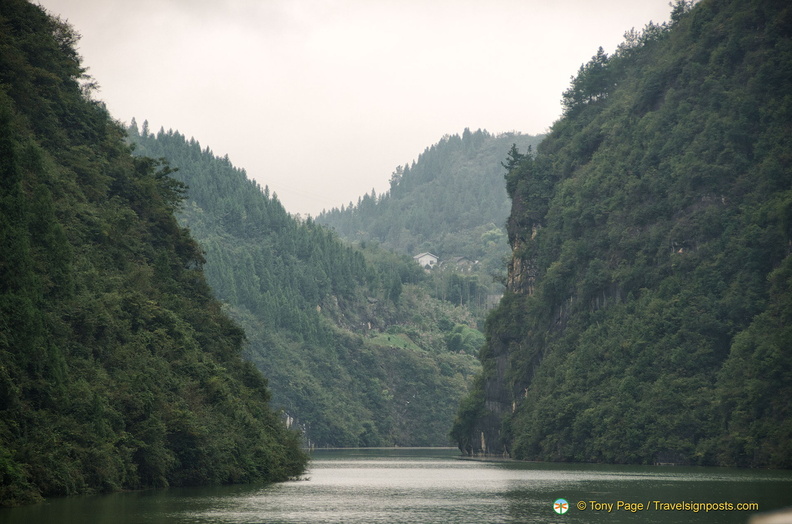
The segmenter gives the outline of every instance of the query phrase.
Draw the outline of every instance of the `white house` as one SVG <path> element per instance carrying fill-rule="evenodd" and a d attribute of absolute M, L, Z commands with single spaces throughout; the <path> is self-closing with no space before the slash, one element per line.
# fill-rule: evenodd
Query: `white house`
<path fill-rule="evenodd" d="M 438 262 L 438 257 L 428 252 L 425 252 L 414 256 L 413 258 L 420 266 L 426 268 L 433 268 Z"/>

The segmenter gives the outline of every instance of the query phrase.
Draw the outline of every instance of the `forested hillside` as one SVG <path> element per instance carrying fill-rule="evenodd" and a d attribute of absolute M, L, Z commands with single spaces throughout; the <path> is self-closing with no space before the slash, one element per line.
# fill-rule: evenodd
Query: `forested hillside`
<path fill-rule="evenodd" d="M 323 212 L 316 218 L 317 222 L 330 226 L 349 241 L 375 241 L 392 250 L 411 255 L 429 251 L 447 262 L 455 257 L 465 257 L 477 264 L 476 273 L 484 277 L 477 284 L 486 289 L 492 281 L 491 274 L 502 271 L 503 260 L 509 253 L 504 226 L 509 213 L 509 201 L 503 184 L 501 163 L 509 149 L 515 144 L 524 151 L 537 145 L 543 137 L 510 133 L 492 135 L 486 131 L 465 129 L 462 135 L 447 136 L 423 152 L 416 161 L 398 167 L 392 175 L 388 192 L 378 196 L 374 191 L 359 198 L 357 203 Z"/>
<path fill-rule="evenodd" d="M 74 47 L 79 35 L 68 25 L 23 0 L 0 1 L 0 311 L 0 506 L 26 503 L 48 496 L 179 485 L 282 480 L 302 473 L 306 462 L 297 433 L 289 430 L 268 404 L 269 393 L 261 373 L 240 357 L 244 332 L 224 314 L 204 280 L 202 251 L 172 215 L 182 200 L 183 186 L 168 176 L 166 168 L 154 160 L 132 157 L 123 130 L 90 95 L 90 85 Z"/>
<path fill-rule="evenodd" d="M 475 355 L 484 340 L 466 310 L 430 298 L 419 284 L 426 276 L 410 256 L 397 256 L 371 246 L 359 249 L 343 244 L 330 230 L 311 221 L 300 221 L 287 214 L 275 195 L 248 178 L 245 172 L 177 132 L 160 130 L 156 135 L 133 122 L 128 132 L 138 154 L 166 158 L 177 171 L 174 176 L 188 186 L 187 199 L 179 214 L 179 221 L 190 230 L 205 251 L 207 279 L 218 297 L 227 304 L 227 310 L 244 328 L 248 336 L 247 357 L 266 373 L 273 393 L 273 402 L 304 430 L 307 441 L 317 446 L 446 445 L 456 406 L 479 367 Z"/>
<path fill-rule="evenodd" d="M 522 459 L 632 463 L 676 463 L 792 468 L 792 126 L 792 5 L 780 0 L 703 0 L 694 6 L 680 1 L 674 7 L 671 23 L 631 32 L 611 57 L 601 50 L 581 70 L 564 96 L 565 112 L 533 156 L 514 150 L 507 160 L 506 186 L 513 203 L 507 232 L 513 250 L 506 297 L 487 322 L 487 343 L 480 356 L 485 370 L 474 391 L 462 404 L 453 433 L 465 452 L 507 453 Z"/>

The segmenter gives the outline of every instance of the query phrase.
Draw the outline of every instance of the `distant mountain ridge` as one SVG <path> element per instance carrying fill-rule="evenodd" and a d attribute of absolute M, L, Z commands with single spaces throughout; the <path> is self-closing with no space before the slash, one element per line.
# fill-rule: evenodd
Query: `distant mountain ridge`
<path fill-rule="evenodd" d="M 493 271 L 500 265 L 500 259 L 508 253 L 504 228 L 510 206 L 503 182 L 504 170 L 501 163 L 514 143 L 522 150 L 537 146 L 543 137 L 511 133 L 494 135 L 484 130 L 471 131 L 466 128 L 461 135 L 447 135 L 436 144 L 426 148 L 411 164 L 398 167 L 391 177 L 389 191 L 381 195 L 371 194 L 363 195 L 356 203 L 322 212 L 315 220 L 332 228 L 349 241 L 375 241 L 390 249 L 412 255 L 430 251 L 442 259 L 456 256 L 462 256 L 483 261 Z"/>
<path fill-rule="evenodd" d="M 152 133 L 133 122 L 128 131 L 137 154 L 166 160 L 177 170 L 173 176 L 187 185 L 186 200 L 178 215 L 181 225 L 188 227 L 205 252 L 207 279 L 231 316 L 244 327 L 248 342 L 245 355 L 268 377 L 274 404 L 305 432 L 306 443 L 319 446 L 347 447 L 392 445 L 407 446 L 446 446 L 455 408 L 479 367 L 474 355 L 484 338 L 470 326 L 475 322 L 465 310 L 431 298 L 417 284 L 427 277 L 411 257 L 395 255 L 371 246 L 354 248 L 342 242 L 333 232 L 310 219 L 303 221 L 289 215 L 269 188 L 262 188 L 226 158 L 219 158 L 195 141 L 175 131 Z"/>

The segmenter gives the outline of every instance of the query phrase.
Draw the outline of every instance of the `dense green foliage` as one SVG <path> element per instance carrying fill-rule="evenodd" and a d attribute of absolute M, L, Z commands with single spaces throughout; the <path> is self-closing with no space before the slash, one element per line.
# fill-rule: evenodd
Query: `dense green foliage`
<path fill-rule="evenodd" d="M 78 36 L 71 27 L 23 0 L 0 1 L 0 331 L 0 505 L 22 504 L 46 496 L 163 486 L 284 479 L 302 473 L 306 459 L 299 447 L 299 435 L 289 430 L 268 404 L 269 393 L 261 373 L 241 358 L 243 331 L 222 313 L 203 278 L 201 250 L 172 215 L 182 199 L 183 186 L 168 176 L 168 169 L 151 159 L 133 157 L 125 140 L 125 129 L 113 122 L 101 104 L 92 101 L 74 45 Z"/>
<path fill-rule="evenodd" d="M 249 342 L 245 355 L 267 375 L 275 402 L 305 431 L 307 441 L 317 446 L 446 445 L 456 406 L 479 364 L 474 356 L 484 340 L 467 311 L 433 299 L 418 285 L 426 276 L 410 257 L 391 254 L 370 243 L 358 249 L 344 244 L 331 231 L 311 221 L 298 221 L 285 211 L 275 195 L 248 178 L 245 172 L 179 133 L 161 130 L 155 135 L 133 122 L 128 132 L 138 154 L 166 158 L 178 171 L 173 175 L 189 187 L 179 218 L 205 250 L 207 279 L 232 316 L 245 328 Z"/>
<path fill-rule="evenodd" d="M 581 71 L 564 97 L 566 111 L 532 158 L 512 151 L 505 183 L 513 201 L 508 230 L 513 251 L 506 298 L 488 320 L 487 343 L 481 354 L 484 374 L 460 409 L 453 434 L 466 452 L 503 452 L 525 459 L 635 463 L 662 462 L 779 467 L 792 467 L 792 290 L 792 17 L 792 6 L 778 0 L 702 0 L 698 5 L 678 1 L 669 24 L 630 33 L 612 57 L 599 51 Z"/>
<path fill-rule="evenodd" d="M 343 238 L 355 242 L 376 241 L 388 249 L 411 255 L 429 251 L 441 259 L 443 271 L 434 271 L 429 287 L 434 296 L 458 304 L 468 305 L 475 311 L 483 309 L 488 295 L 501 294 L 503 289 L 497 278 L 493 286 L 493 278 L 502 272 L 503 260 L 510 254 L 504 227 L 509 211 L 509 201 L 502 182 L 501 161 L 511 145 L 526 150 L 536 146 L 543 137 L 508 133 L 494 136 L 486 131 L 465 129 L 462 135 L 445 136 L 440 142 L 428 148 L 410 165 L 399 166 L 392 175 L 388 192 L 379 196 L 374 192 L 359 198 L 358 203 L 321 213 L 316 220 L 335 229 Z M 465 257 L 463 268 L 454 260 Z"/>

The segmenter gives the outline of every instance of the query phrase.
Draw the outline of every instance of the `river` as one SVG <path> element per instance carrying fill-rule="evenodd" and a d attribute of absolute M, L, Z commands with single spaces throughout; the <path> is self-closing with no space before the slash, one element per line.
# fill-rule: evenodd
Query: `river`
<path fill-rule="evenodd" d="M 465 460 L 452 449 L 402 449 L 323 450 L 314 452 L 310 468 L 303 479 L 279 484 L 225 486 L 206 488 L 179 488 L 55 499 L 36 506 L 0 510 L 1 524 L 167 524 L 393 523 L 612 523 L 745 523 L 756 510 L 767 511 L 792 505 L 792 472 L 722 468 L 620 466 Z M 557 499 L 565 499 L 567 511 L 561 514 L 555 512 Z M 737 507 L 747 503 L 746 510 Z"/>

